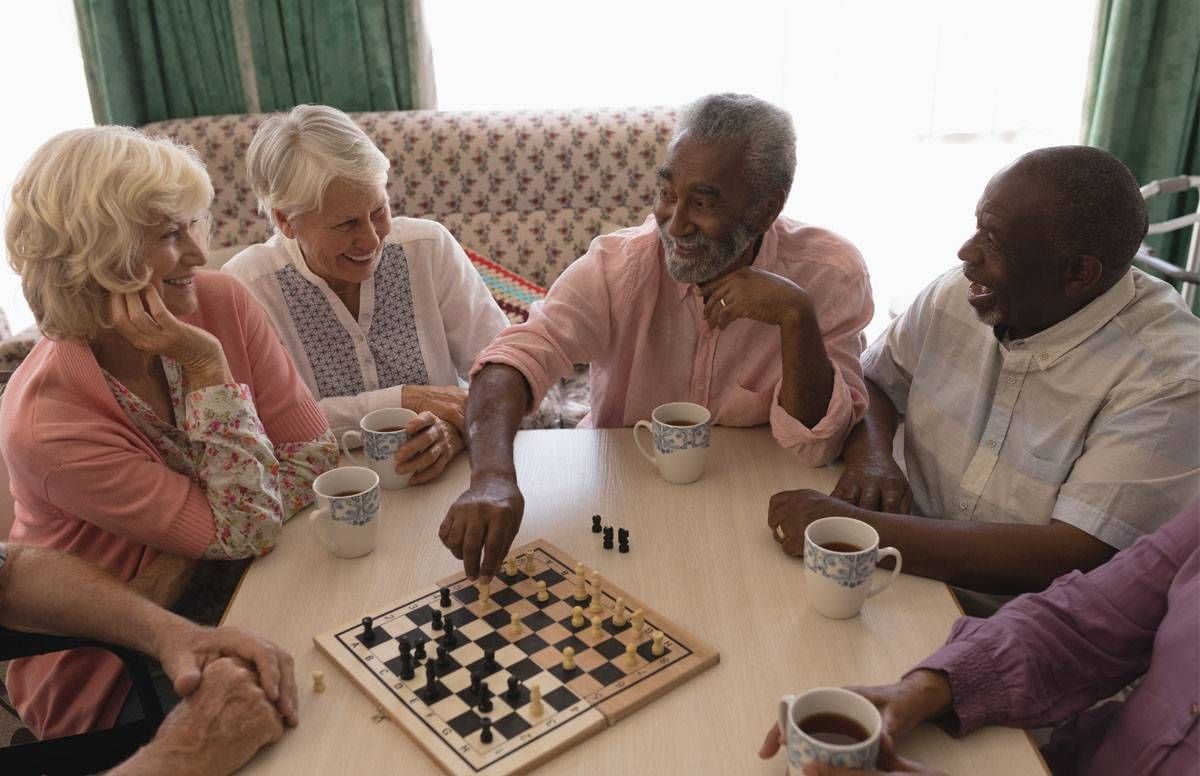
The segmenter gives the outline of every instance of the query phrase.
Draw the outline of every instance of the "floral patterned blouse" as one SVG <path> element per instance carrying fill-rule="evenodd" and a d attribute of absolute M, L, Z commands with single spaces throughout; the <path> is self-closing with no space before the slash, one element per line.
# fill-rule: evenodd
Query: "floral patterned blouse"
<path fill-rule="evenodd" d="M 259 555 L 269 550 L 278 531 L 270 530 L 313 501 L 311 485 L 317 475 L 337 465 L 338 447 L 329 430 L 311 441 L 273 445 L 259 419 L 248 386 L 240 384 L 214 385 L 184 393 L 182 368 L 172 358 L 159 358 L 169 385 L 174 424 L 163 421 L 148 404 L 105 371 L 104 376 L 120 408 L 140 431 L 153 443 L 170 469 L 192 479 L 206 493 L 214 515 L 215 537 L 203 556 L 206 560 Z"/>

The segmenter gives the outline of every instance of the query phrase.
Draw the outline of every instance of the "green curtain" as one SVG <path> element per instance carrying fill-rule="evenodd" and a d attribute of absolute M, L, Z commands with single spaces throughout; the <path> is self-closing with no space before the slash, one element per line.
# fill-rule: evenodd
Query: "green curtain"
<path fill-rule="evenodd" d="M 1085 143 L 1107 149 L 1127 164 L 1141 183 L 1182 174 L 1200 174 L 1200 0 L 1100 0 L 1088 97 L 1085 107 Z M 1197 192 L 1186 195 L 1161 195 L 1148 201 L 1152 223 L 1196 211 Z M 1148 239 L 1161 257 L 1181 266 L 1185 261 L 1191 230 L 1185 229 Z"/>
<path fill-rule="evenodd" d="M 74 0 L 89 91 L 96 123 L 135 125 L 175 117 L 245 112 L 247 108 L 237 62 L 229 0 Z"/>
<path fill-rule="evenodd" d="M 301 102 L 321 102 L 349 111 L 388 110 L 434 107 L 430 58 L 421 20 L 420 0 L 75 0 L 81 45 L 96 122 L 135 125 L 158 120 L 203 115 L 286 110 Z"/>

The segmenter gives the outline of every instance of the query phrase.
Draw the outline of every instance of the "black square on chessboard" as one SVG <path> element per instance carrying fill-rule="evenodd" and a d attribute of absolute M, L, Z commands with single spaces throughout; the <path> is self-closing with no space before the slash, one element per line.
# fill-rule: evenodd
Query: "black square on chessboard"
<path fill-rule="evenodd" d="M 450 727 L 464 739 L 481 728 L 479 715 L 473 710 L 469 709 L 448 722 Z"/>
<path fill-rule="evenodd" d="M 532 726 L 519 715 L 514 713 L 505 716 L 495 721 L 492 727 L 507 739 L 511 740 L 530 728 Z"/>
<path fill-rule="evenodd" d="M 444 620 L 452 620 L 456 629 L 479 618 L 469 609 L 464 608 L 454 610 L 444 613 Z"/>
<path fill-rule="evenodd" d="M 515 642 L 516 646 L 526 655 L 532 655 L 549 645 L 539 636 L 531 633 L 531 634 L 522 638 Z"/>
<path fill-rule="evenodd" d="M 417 694 L 421 701 L 429 705 L 434 704 L 451 696 L 452 694 L 446 686 L 439 680 L 436 685 L 436 697 L 432 700 L 427 699 L 425 692 L 426 687 L 424 683 L 424 671 L 417 671 L 417 675 L 422 681 L 421 687 L 417 690 Z"/>
<path fill-rule="evenodd" d="M 503 609 L 499 609 L 483 616 L 482 619 L 495 630 L 510 626 L 512 614 Z"/>
<path fill-rule="evenodd" d="M 429 606 L 425 606 L 417 609 L 404 615 L 413 623 L 418 626 L 422 626 L 428 623 L 432 620 L 433 612 L 433 608 Z"/>
<path fill-rule="evenodd" d="M 568 646 L 573 647 L 577 654 L 587 649 L 588 645 L 573 635 L 571 635 L 561 640 L 555 644 L 553 646 L 561 652 Z"/>
<path fill-rule="evenodd" d="M 417 628 L 401 634 L 396 637 L 397 641 L 402 638 L 406 639 L 414 648 L 418 642 L 430 642 L 430 637 L 423 629 Z M 429 649 L 429 644 L 427 643 L 425 648 Z"/>
<path fill-rule="evenodd" d="M 548 569 L 534 576 L 534 581 L 542 581 L 546 582 L 548 588 L 553 586 L 564 579 L 563 575 L 552 569 Z"/>
<path fill-rule="evenodd" d="M 559 599 L 551 593 L 545 602 L 538 600 L 536 593 L 527 599 L 529 602 L 539 609 L 544 609 L 556 603 Z"/>
<path fill-rule="evenodd" d="M 358 640 L 369 647 L 386 642 L 390 637 L 388 633 L 380 626 L 374 626 L 369 637 L 364 639 L 362 627 L 360 627 L 356 630 L 355 635 Z"/>
<path fill-rule="evenodd" d="M 554 622 L 551 618 L 539 610 L 527 616 L 523 620 L 524 624 L 529 627 L 532 631 L 538 631 L 550 625 Z"/>
<path fill-rule="evenodd" d="M 526 658 L 510 666 L 506 667 L 507 672 L 524 682 L 541 672 L 542 668 L 530 659 Z"/>
<path fill-rule="evenodd" d="M 611 635 L 614 635 L 628 629 L 631 625 L 628 616 L 624 625 L 618 626 L 614 624 L 611 617 L 604 620 L 602 628 Z"/>
<path fill-rule="evenodd" d="M 438 672 L 439 676 L 446 676 L 462 667 L 460 663 L 453 657 L 452 653 L 448 651 L 446 657 L 446 665 L 438 665 Z M 436 647 L 434 647 L 431 656 L 435 659 L 435 664 L 440 663 L 437 659 Z"/>
<path fill-rule="evenodd" d="M 577 662 L 575 668 L 570 670 L 565 670 L 560 662 L 545 670 L 553 675 L 560 681 L 564 683 L 582 675 L 583 671 L 579 668 Z"/>
<path fill-rule="evenodd" d="M 491 650 L 497 651 L 508 645 L 509 641 L 497 632 L 493 631 L 485 634 L 474 641 L 480 648 L 486 651 Z"/>
<path fill-rule="evenodd" d="M 560 687 L 544 695 L 543 701 L 557 712 L 568 708 L 578 701 L 578 697 L 567 687 Z"/>
<path fill-rule="evenodd" d="M 624 678 L 625 673 L 615 666 L 610 663 L 603 663 L 599 667 L 587 673 L 605 686 L 609 686 Z"/>
<path fill-rule="evenodd" d="M 637 653 L 647 661 L 652 662 L 661 658 L 671 653 L 671 649 L 664 644 L 664 651 L 663 655 L 654 655 L 652 651 L 652 641 L 648 641 L 638 646 Z"/>
<path fill-rule="evenodd" d="M 576 626 L 572 623 L 573 616 L 569 615 L 560 620 L 559 623 L 573 633 L 577 633 L 590 626 L 589 617 L 585 609 L 583 616 L 583 621 L 580 625 Z"/>
<path fill-rule="evenodd" d="M 478 588 L 474 585 L 467 585 L 457 591 L 453 591 L 452 595 L 464 604 L 469 604 L 475 602 L 479 597 L 479 593 Z"/>
<path fill-rule="evenodd" d="M 625 646 L 622 642 L 615 638 L 610 638 L 593 647 L 594 650 L 609 660 L 613 660 L 625 652 Z"/>
<path fill-rule="evenodd" d="M 401 675 L 402 657 L 397 657 L 384 662 L 384 664 L 395 676 L 399 677 Z M 417 661 L 414 659 L 410 659 L 410 663 L 415 673 L 417 669 Z"/>
<path fill-rule="evenodd" d="M 500 606 L 508 606 L 518 601 L 522 600 L 522 596 L 511 588 L 505 587 L 496 591 L 492 595 L 492 600 Z"/>

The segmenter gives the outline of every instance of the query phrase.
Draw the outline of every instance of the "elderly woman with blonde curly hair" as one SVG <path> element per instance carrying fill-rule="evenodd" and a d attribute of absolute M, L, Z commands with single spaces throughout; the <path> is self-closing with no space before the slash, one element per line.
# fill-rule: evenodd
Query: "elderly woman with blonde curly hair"
<path fill-rule="evenodd" d="M 245 249 L 223 268 L 243 281 L 267 311 L 281 338 L 336 433 L 357 427 L 362 416 L 375 409 L 403 406 L 420 414 L 406 429 L 414 436 L 394 454 L 398 474 L 411 474 L 414 485 L 435 478 L 463 447 L 466 380 L 475 357 L 508 322 L 462 249 L 446 229 L 434 221 L 392 216 L 387 189 L 389 160 L 348 116 L 333 107 L 301 104 L 288 113 L 270 117 L 259 127 L 247 152 L 247 175 L 263 211 L 279 230 L 268 242 Z"/>
<path fill-rule="evenodd" d="M 207 562 L 266 554 L 278 539 L 282 522 L 311 501 L 312 479 L 336 464 L 337 447 L 316 402 L 296 372 L 260 307 L 235 280 L 219 273 L 196 272 L 205 263 L 206 215 L 213 191 L 204 168 L 192 150 L 124 128 L 106 127 L 65 132 L 37 150 L 14 183 L 5 236 L 8 253 L 45 338 L 37 344 L 10 381 L 0 406 L 0 442 L 16 502 L 12 540 L 67 551 L 89 559 L 162 604 L 180 604 L 193 573 L 221 565 Z M 111 726 L 121 714 L 130 686 L 118 659 L 94 650 L 78 650 L 13 662 L 6 681 L 24 722 L 41 738 Z"/>

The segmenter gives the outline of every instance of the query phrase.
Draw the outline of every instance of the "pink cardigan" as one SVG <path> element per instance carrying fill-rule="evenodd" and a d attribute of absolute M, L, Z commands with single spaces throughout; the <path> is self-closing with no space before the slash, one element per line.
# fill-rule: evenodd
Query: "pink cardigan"
<path fill-rule="evenodd" d="M 11 541 L 70 552 L 101 566 L 122 580 L 131 580 L 162 552 L 198 559 L 213 541 L 216 531 L 206 494 L 191 479 L 168 468 L 152 443 L 131 424 L 111 394 L 96 359 L 85 342 L 41 340 L 11 378 L 0 406 L 0 449 L 9 468 L 16 515 Z M 274 444 L 311 441 L 328 429 L 318 405 L 296 371 L 260 307 L 234 278 L 218 273 L 201 272 L 196 277 L 199 311 L 183 319 L 212 333 L 221 342 L 234 379 L 249 386 L 266 433 Z M 120 662 L 109 653 L 85 649 L 16 661 L 9 668 L 7 683 L 23 721 L 41 739 L 112 726 L 131 686 Z"/>

